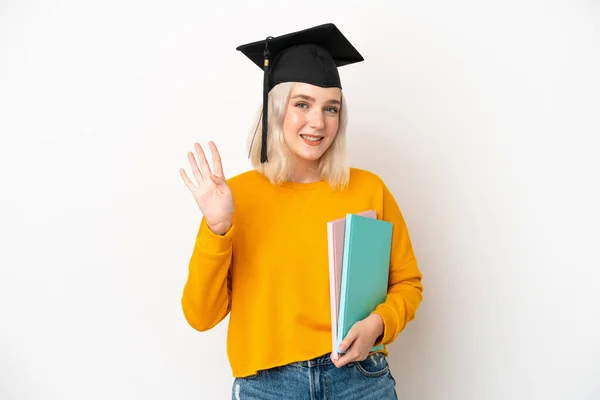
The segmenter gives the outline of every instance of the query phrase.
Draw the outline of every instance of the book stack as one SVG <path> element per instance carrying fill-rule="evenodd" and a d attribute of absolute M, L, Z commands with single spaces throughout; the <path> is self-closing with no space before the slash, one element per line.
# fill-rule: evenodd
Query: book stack
<path fill-rule="evenodd" d="M 352 326 L 357 322 L 369 316 L 377 306 L 385 301 L 387 295 L 392 233 L 392 223 L 377 219 L 376 211 L 368 210 L 357 214 L 347 214 L 345 218 L 341 218 L 327 223 L 328 237 L 330 296 L 332 339 L 332 359 L 339 359 L 341 352 L 339 346 Z M 383 349 L 382 345 L 373 347 L 371 351 L 375 351 Z"/>

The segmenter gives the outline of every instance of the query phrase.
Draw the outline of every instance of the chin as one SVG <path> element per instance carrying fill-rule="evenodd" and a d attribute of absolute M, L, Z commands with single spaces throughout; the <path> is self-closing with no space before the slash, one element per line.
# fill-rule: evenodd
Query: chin
<path fill-rule="evenodd" d="M 319 151 L 317 152 L 300 152 L 296 153 L 299 158 L 309 161 L 316 161 L 320 159 L 324 153 L 323 151 Z"/>
<path fill-rule="evenodd" d="M 308 157 L 304 157 L 302 158 L 308 161 L 315 162 L 316 162 L 320 160 L 321 156 L 319 155 L 320 156 Z"/>

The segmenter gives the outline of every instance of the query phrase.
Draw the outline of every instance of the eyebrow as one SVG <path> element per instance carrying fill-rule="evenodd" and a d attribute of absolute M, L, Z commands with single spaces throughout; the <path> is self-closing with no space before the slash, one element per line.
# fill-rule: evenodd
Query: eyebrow
<path fill-rule="evenodd" d="M 305 95 L 301 94 L 297 94 L 292 97 L 292 99 L 299 98 L 300 98 L 304 99 L 308 101 L 315 102 L 316 100 L 312 97 Z M 341 105 L 341 103 L 339 100 L 335 99 L 331 99 L 326 102 L 326 103 L 330 104 L 334 104 Z"/>

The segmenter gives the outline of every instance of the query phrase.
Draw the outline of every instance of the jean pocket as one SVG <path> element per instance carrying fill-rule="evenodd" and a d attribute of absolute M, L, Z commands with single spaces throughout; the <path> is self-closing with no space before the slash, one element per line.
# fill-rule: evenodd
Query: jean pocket
<path fill-rule="evenodd" d="M 368 377 L 379 377 L 384 375 L 389 372 L 389 365 L 385 356 L 383 353 L 373 353 L 368 356 L 365 360 L 354 362 L 357 369 L 363 376 Z"/>

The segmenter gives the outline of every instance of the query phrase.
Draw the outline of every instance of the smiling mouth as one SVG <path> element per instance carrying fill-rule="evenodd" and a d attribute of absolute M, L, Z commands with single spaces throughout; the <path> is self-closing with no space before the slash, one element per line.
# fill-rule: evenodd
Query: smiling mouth
<path fill-rule="evenodd" d="M 307 142 L 316 144 L 321 142 L 324 138 L 323 136 L 306 135 L 300 134 L 301 138 Z"/>

